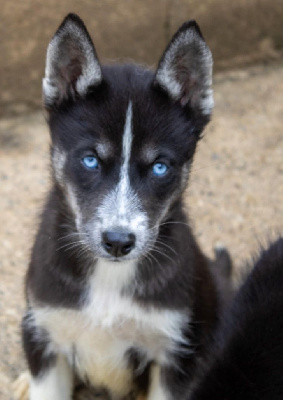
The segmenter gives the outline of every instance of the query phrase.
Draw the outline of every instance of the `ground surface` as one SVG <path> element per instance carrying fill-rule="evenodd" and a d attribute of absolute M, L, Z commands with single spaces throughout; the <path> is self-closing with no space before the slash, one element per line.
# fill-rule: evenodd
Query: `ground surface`
<path fill-rule="evenodd" d="M 211 255 L 213 247 L 218 241 L 227 245 L 232 254 L 236 267 L 240 266 L 246 259 L 258 249 L 259 243 L 283 231 L 283 66 L 268 66 L 216 76 L 215 92 L 216 104 L 214 116 L 199 147 L 186 200 L 199 242 L 207 253 Z M 24 306 L 23 280 L 43 199 L 49 185 L 48 170 L 48 132 L 41 112 L 29 115 L 0 121 L 0 301 L 0 400 L 11 400 L 11 383 L 25 367 L 20 344 L 19 325 Z"/>

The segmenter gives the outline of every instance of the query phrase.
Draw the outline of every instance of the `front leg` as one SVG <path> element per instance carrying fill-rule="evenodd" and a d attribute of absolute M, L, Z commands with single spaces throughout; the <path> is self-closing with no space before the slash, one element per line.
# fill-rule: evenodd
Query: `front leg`
<path fill-rule="evenodd" d="M 26 357 L 31 376 L 29 386 L 29 400 L 71 400 L 73 389 L 73 375 L 72 370 L 64 355 L 56 352 L 55 347 L 50 340 L 46 331 L 39 327 L 35 326 L 33 319 L 28 313 L 23 319 L 22 328 L 23 344 Z"/>
<path fill-rule="evenodd" d="M 72 396 L 73 387 L 72 382 L 72 373 L 68 364 L 65 358 L 61 355 L 57 355 L 56 360 L 53 365 L 46 369 L 39 375 L 35 376 L 31 376 L 30 386 L 29 391 L 29 400 L 71 400 Z"/>
<path fill-rule="evenodd" d="M 155 363 L 151 365 L 150 376 L 150 384 L 148 394 L 146 398 L 148 400 L 182 400 L 187 398 L 187 396 L 189 385 L 192 379 L 192 371 L 194 367 L 194 361 L 187 360 L 185 363 L 183 359 L 180 364 L 174 364 L 171 366 L 161 366 Z"/>
<path fill-rule="evenodd" d="M 170 393 L 167 393 L 167 390 L 161 376 L 162 369 L 158 364 L 154 364 L 151 366 L 150 375 L 150 383 L 149 390 L 147 398 L 147 400 L 171 400 Z"/>

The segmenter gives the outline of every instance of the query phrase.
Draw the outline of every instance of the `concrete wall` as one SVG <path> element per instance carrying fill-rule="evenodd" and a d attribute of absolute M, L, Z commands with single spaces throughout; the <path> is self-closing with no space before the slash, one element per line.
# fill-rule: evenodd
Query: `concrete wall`
<path fill-rule="evenodd" d="M 24 112 L 41 104 L 41 81 L 43 74 L 46 48 L 50 39 L 63 18 L 69 12 L 76 12 L 83 18 L 92 36 L 100 59 L 121 61 L 132 59 L 138 62 L 153 65 L 157 62 L 170 37 L 185 20 L 196 19 L 200 26 L 207 41 L 213 52 L 216 71 L 233 68 L 259 62 L 268 62 L 282 57 L 283 41 L 283 0 L 123 0 L 44 0 L 0 0 L 0 115 Z"/>

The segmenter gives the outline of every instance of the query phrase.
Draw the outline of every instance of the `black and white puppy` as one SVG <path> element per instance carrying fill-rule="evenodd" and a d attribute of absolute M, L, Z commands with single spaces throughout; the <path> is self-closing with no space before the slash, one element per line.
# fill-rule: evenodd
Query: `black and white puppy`
<path fill-rule="evenodd" d="M 91 39 L 82 21 L 71 13 L 62 23 L 48 47 L 43 93 L 51 135 L 51 154 L 53 173 L 53 186 L 48 197 L 33 250 L 26 281 L 27 311 L 22 324 L 24 349 L 31 374 L 29 400 L 71 400 L 75 374 L 92 386 L 107 389 L 113 399 L 122 399 L 129 394 L 144 395 L 150 400 L 183 399 L 188 381 L 192 380 L 196 358 L 201 355 L 210 331 L 216 322 L 219 303 L 215 284 L 207 263 L 192 234 L 182 208 L 182 195 L 187 183 L 195 149 L 203 129 L 209 120 L 213 105 L 212 84 L 212 56 L 195 21 L 185 23 L 172 39 L 162 57 L 156 72 L 131 65 L 101 66 Z"/>
<path fill-rule="evenodd" d="M 283 273 L 283 237 L 263 251 L 254 268 L 239 291 L 232 304 L 230 311 L 225 315 L 215 340 L 215 344 L 208 358 L 208 365 L 204 368 L 203 375 L 189 399 L 196 400 L 281 400 L 283 396 Z"/>

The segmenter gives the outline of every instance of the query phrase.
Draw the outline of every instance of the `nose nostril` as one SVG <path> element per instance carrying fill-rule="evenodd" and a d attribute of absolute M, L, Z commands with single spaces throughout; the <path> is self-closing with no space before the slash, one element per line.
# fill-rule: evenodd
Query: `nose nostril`
<path fill-rule="evenodd" d="M 130 253 L 134 246 L 134 242 L 130 242 L 132 243 L 129 243 L 125 245 L 121 248 L 121 251 L 123 255 L 126 255 Z"/>

